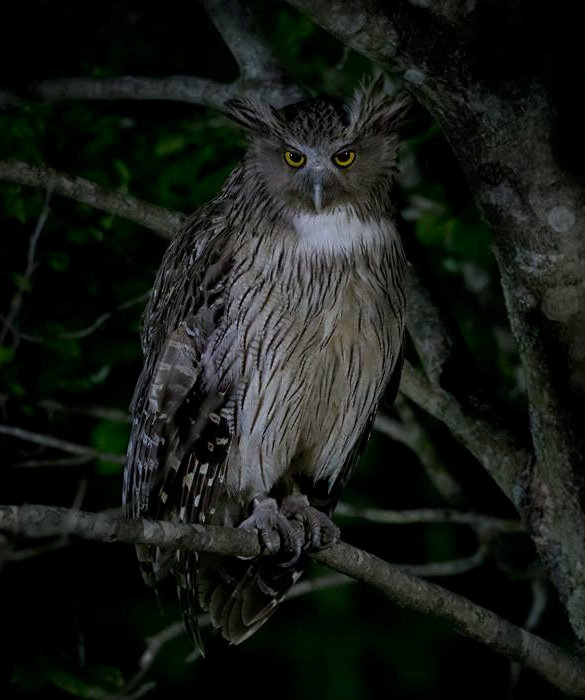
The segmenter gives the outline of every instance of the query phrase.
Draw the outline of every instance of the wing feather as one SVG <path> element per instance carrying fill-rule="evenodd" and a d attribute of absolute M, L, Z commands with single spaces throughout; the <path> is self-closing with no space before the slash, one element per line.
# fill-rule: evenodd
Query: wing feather
<path fill-rule="evenodd" d="M 220 202 L 215 202 L 200 210 L 171 243 L 161 265 L 145 315 L 143 334 L 144 366 L 132 401 L 133 422 L 125 473 L 123 499 L 128 517 L 166 518 L 184 522 L 203 522 L 213 509 L 225 476 L 225 466 L 232 435 L 227 420 L 221 414 L 228 392 L 229 386 L 215 386 L 205 379 L 201 358 L 213 335 L 222 325 L 226 283 L 231 267 L 230 238 L 225 235 L 226 219 Z M 182 588 L 196 589 L 197 557 L 140 546 L 138 555 L 144 578 L 150 585 L 172 570 Z M 184 611 L 191 613 L 191 602 L 184 600 Z"/>

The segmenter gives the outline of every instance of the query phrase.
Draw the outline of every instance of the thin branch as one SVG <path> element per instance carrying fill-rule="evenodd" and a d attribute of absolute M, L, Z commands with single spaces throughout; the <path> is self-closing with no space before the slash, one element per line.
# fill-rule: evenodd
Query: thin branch
<path fill-rule="evenodd" d="M 130 414 L 126 411 L 106 407 L 69 405 L 63 404 L 53 400 L 50 399 L 46 400 L 40 400 L 35 404 L 49 412 L 59 411 L 60 412 L 72 413 L 107 420 L 114 422 L 127 423 L 131 422 Z M 0 394 L 0 401 L 5 397 Z"/>
<path fill-rule="evenodd" d="M 394 403 L 394 409 L 400 417 L 400 422 L 380 413 L 376 417 L 374 428 L 392 439 L 405 445 L 415 453 L 425 470 L 427 475 L 439 493 L 449 505 L 463 508 L 467 506 L 467 501 L 462 489 L 458 483 L 449 472 L 441 459 L 433 442 L 418 420 L 410 404 L 402 395 L 398 394 Z"/>
<path fill-rule="evenodd" d="M 521 511 L 522 504 L 518 500 L 522 494 L 518 488 L 524 472 L 532 462 L 533 458 L 532 452 L 516 441 L 510 433 L 477 416 L 471 415 L 447 392 L 432 383 L 418 370 L 408 363 L 405 363 L 400 388 L 403 394 L 426 411 L 447 424 L 451 431 L 482 464 L 502 489 Z"/>
<path fill-rule="evenodd" d="M 464 598 L 441 587 L 410 575 L 374 556 L 340 541 L 327 550 L 312 554 L 313 558 L 339 572 L 375 587 L 397 603 L 449 622 L 456 630 L 486 644 L 497 651 L 523 663 L 541 675 L 564 692 L 579 697 L 585 697 L 585 665 L 583 661 L 563 651 L 554 645 L 499 617 L 494 613 Z M 243 557 L 254 557 L 262 554 L 257 532 L 240 529 L 142 520 L 108 518 L 102 515 L 45 506 L 0 506 L 0 530 L 22 537 L 38 537 L 54 535 L 64 531 L 89 539 L 110 542 L 114 541 L 177 548 Z"/>
<path fill-rule="evenodd" d="M 0 179 L 25 185 L 47 188 L 58 194 L 121 217 L 148 228 L 165 238 L 170 238 L 185 220 L 184 215 L 140 200 L 124 194 L 108 191 L 83 178 L 60 172 L 44 166 L 34 166 L 20 161 L 0 160 Z"/>
<path fill-rule="evenodd" d="M 56 412 L 80 415 L 122 423 L 131 423 L 131 418 L 129 412 L 114 408 L 97 406 L 72 405 L 66 404 L 50 399 L 43 399 L 32 402 L 33 405 L 46 411 L 50 415 Z M 0 393 L 0 405 L 14 398 L 11 395 Z"/>
<path fill-rule="evenodd" d="M 488 546 L 480 546 L 474 554 L 468 557 L 450 560 L 420 564 L 392 564 L 405 572 L 414 576 L 425 578 L 452 577 L 463 574 L 478 568 L 485 563 L 488 551 Z"/>
<path fill-rule="evenodd" d="M 146 642 L 146 647 L 139 661 L 138 670 L 125 684 L 125 686 L 108 700 L 127 700 L 137 696 L 135 694 L 149 685 L 143 682 L 148 674 L 158 656 L 166 644 L 167 644 L 186 633 L 184 622 L 176 622 L 159 631 L 154 635 L 147 637 Z M 203 627 L 208 624 L 208 620 L 198 620 L 198 627 Z M 143 690 L 142 695 L 146 694 Z"/>
<path fill-rule="evenodd" d="M 547 587 L 542 579 L 538 578 L 534 578 L 531 582 L 532 603 L 524 624 L 525 629 L 532 631 L 537 627 L 547 607 L 549 595 Z M 510 664 L 510 673 L 508 693 L 508 700 L 513 700 L 514 696 L 522 674 L 523 668 L 518 662 L 512 661 Z"/>
<path fill-rule="evenodd" d="M 27 93 L 43 99 L 138 100 L 155 100 L 176 101 L 220 108 L 231 98 L 238 94 L 237 86 L 196 77 L 175 75 L 163 78 L 156 78 L 132 76 L 124 76 L 112 78 L 87 78 L 83 77 L 48 80 L 37 83 L 27 89 Z"/>
<path fill-rule="evenodd" d="M 226 101 L 237 96 L 246 96 L 278 107 L 300 99 L 303 95 L 296 86 L 274 81 L 251 81 L 243 79 L 227 84 L 199 77 L 185 76 L 171 76 L 164 78 L 157 78 L 134 76 L 122 76 L 113 78 L 98 78 L 78 77 L 47 80 L 33 84 L 25 90 L 26 95 L 37 98 L 49 100 L 134 100 L 173 101 L 210 107 L 221 110 L 225 107 Z M 21 105 L 24 101 L 19 95 L 6 92 L 0 94 L 0 108 Z"/>
<path fill-rule="evenodd" d="M 59 467 L 66 467 L 79 466 L 87 463 L 93 459 L 94 455 L 90 454 L 88 455 L 82 455 L 70 458 L 66 457 L 46 459 L 29 459 L 13 464 L 13 468 L 36 468 Z"/>
<path fill-rule="evenodd" d="M 26 266 L 21 279 L 18 284 L 18 289 L 11 301 L 9 310 L 0 333 L 0 345 L 4 344 L 6 336 L 13 328 L 13 324 L 21 309 L 24 294 L 28 289 L 33 274 L 37 265 L 35 260 L 37 244 L 50 212 L 49 204 L 51 196 L 51 190 L 49 187 L 46 191 L 44 203 L 33 233 L 30 239 L 28 249 Z"/>
<path fill-rule="evenodd" d="M 74 331 L 63 332 L 56 335 L 57 338 L 66 339 L 83 339 L 89 336 L 101 328 L 109 320 L 118 313 L 134 306 L 147 300 L 151 292 L 147 292 L 139 295 L 118 305 L 111 311 L 105 312 L 96 318 L 88 327 Z"/>
<path fill-rule="evenodd" d="M 18 107 L 24 104 L 26 101 L 13 92 L 8 90 L 2 89 L 0 92 L 0 110 L 9 107 Z"/>
<path fill-rule="evenodd" d="M 125 464 L 125 456 L 105 452 L 86 446 L 81 445 L 46 435 L 30 431 L 14 426 L 0 424 L 0 434 L 6 435 L 47 447 L 56 449 L 73 454 L 79 455 L 83 457 L 99 459 L 105 461 L 118 464 Z"/>
<path fill-rule="evenodd" d="M 524 532 L 523 524 L 519 521 L 501 518 L 469 512 L 463 512 L 447 508 L 425 509 L 417 509 L 396 511 L 366 507 L 356 507 L 342 502 L 337 505 L 335 513 L 344 517 L 359 518 L 375 523 L 401 525 L 427 523 L 440 523 L 463 524 L 506 532 Z"/>

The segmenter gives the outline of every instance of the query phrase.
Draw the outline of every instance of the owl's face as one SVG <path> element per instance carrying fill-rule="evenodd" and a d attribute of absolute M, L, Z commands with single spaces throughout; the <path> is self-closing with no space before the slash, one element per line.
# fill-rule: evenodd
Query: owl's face
<path fill-rule="evenodd" d="M 230 107 L 232 117 L 245 127 L 252 138 L 245 159 L 245 165 L 262 184 L 264 190 L 279 209 L 295 213 L 319 213 L 350 205 L 361 210 L 388 189 L 396 163 L 398 140 L 396 132 L 397 123 L 407 107 L 407 101 L 403 98 L 390 100 L 381 90 L 381 84 L 359 89 L 350 105 L 339 105 L 332 101 L 317 99 L 291 105 L 279 110 L 260 106 L 244 100 L 233 101 Z"/>

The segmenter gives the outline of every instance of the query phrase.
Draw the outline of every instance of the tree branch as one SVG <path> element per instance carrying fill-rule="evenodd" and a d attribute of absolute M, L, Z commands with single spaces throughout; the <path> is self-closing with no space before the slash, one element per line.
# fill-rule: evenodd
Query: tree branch
<path fill-rule="evenodd" d="M 36 249 L 39 239 L 49 215 L 50 211 L 49 205 L 51 194 L 51 190 L 47 188 L 44 204 L 29 242 L 26 266 L 16 292 L 11 301 L 9 309 L 0 332 L 0 345 L 4 344 L 6 336 L 9 332 L 13 332 L 14 337 L 13 342 L 13 347 L 15 347 L 18 341 L 14 332 L 14 322 L 20 312 L 23 300 L 24 294 L 29 288 L 33 274 L 37 266 L 36 259 Z"/>
<path fill-rule="evenodd" d="M 111 78 L 97 78 L 77 77 L 41 81 L 28 86 L 21 95 L 6 90 L 0 91 L 0 108 L 21 105 L 26 96 L 48 100 L 78 99 L 101 100 L 152 100 L 175 101 L 223 109 L 227 100 L 239 96 L 246 96 L 278 107 L 303 98 L 303 92 L 288 80 L 259 31 L 249 8 L 236 0 L 204 0 L 204 6 L 237 62 L 241 73 L 240 79 L 228 84 L 200 77 L 179 75 L 157 78 L 137 76 L 123 76 Z"/>
<path fill-rule="evenodd" d="M 461 508 L 467 507 L 466 498 L 459 484 L 449 472 L 439 456 L 436 447 L 419 422 L 411 406 L 404 396 L 399 393 L 394 401 L 394 410 L 398 413 L 400 421 L 391 418 L 379 412 L 375 418 L 374 429 L 405 445 L 415 453 L 425 470 L 428 477 L 447 504 Z"/>
<path fill-rule="evenodd" d="M 125 464 L 125 456 L 104 452 L 87 446 L 79 445 L 74 443 L 9 425 L 0 424 L 0 434 L 7 435 L 22 440 L 35 443 L 43 446 L 86 457 L 89 459 L 94 458 L 117 464 Z"/>
<path fill-rule="evenodd" d="M 256 24 L 250 8 L 237 0 L 203 0 L 203 4 L 209 15 L 237 62 L 243 79 L 249 81 L 262 81 L 282 83 L 284 79 L 284 73 L 275 58 L 271 49 L 261 35 Z"/>
<path fill-rule="evenodd" d="M 522 513 L 524 505 L 521 491 L 518 487 L 522 482 L 523 475 L 532 463 L 533 457 L 530 451 L 517 442 L 509 431 L 501 429 L 478 416 L 469 415 L 446 391 L 433 384 L 418 370 L 405 362 L 400 388 L 402 393 L 429 413 L 447 424 L 451 431 L 470 451 L 480 462 Z"/>
<path fill-rule="evenodd" d="M 155 100 L 176 101 L 220 108 L 231 98 L 238 94 L 237 86 L 230 84 L 225 84 L 203 78 L 187 76 L 170 76 L 163 78 L 156 78 L 132 76 L 122 76 L 114 78 L 87 78 L 83 77 L 48 80 L 37 83 L 27 89 L 27 93 L 38 98 L 52 100 L 56 99 L 125 100 Z"/>
<path fill-rule="evenodd" d="M 341 502 L 336 507 L 335 514 L 352 518 L 358 518 L 381 524 L 405 525 L 409 524 L 434 523 L 466 524 L 475 527 L 494 529 L 503 532 L 523 532 L 524 528 L 519 521 L 501 518 L 469 512 L 463 512 L 456 510 L 445 508 L 401 510 L 396 511 L 366 507 L 357 507 Z"/>
<path fill-rule="evenodd" d="M 55 193 L 129 220 L 152 230 L 165 238 L 170 238 L 186 219 L 183 215 L 120 193 L 105 190 L 94 183 L 82 178 L 57 171 L 45 166 L 34 166 L 20 161 L 0 160 L 0 180 L 38 187 L 49 188 Z"/>
<path fill-rule="evenodd" d="M 585 697 L 585 663 L 554 645 L 499 617 L 495 614 L 448 590 L 410 575 L 374 556 L 340 541 L 329 549 L 313 554 L 313 558 L 335 570 L 374 587 L 399 604 L 449 622 L 455 629 L 528 666 L 564 692 L 577 697 Z M 111 542 L 137 543 L 246 557 L 260 556 L 261 548 L 257 533 L 236 528 L 182 524 L 160 521 L 113 519 L 102 515 L 45 506 L 0 506 L 0 530 L 19 537 L 41 537 L 62 534 L 76 535 L 87 539 Z"/>
<path fill-rule="evenodd" d="M 278 82 L 238 80 L 232 83 L 223 83 L 198 77 L 186 76 L 171 76 L 164 78 L 156 78 L 133 76 L 123 76 L 112 78 L 98 78 L 76 77 L 41 81 L 28 87 L 25 92 L 32 97 L 48 100 L 70 100 L 75 99 L 98 100 L 136 100 L 173 101 L 210 107 L 222 110 L 227 100 L 239 96 L 245 96 L 279 106 L 299 99 L 302 93 L 296 87 Z M 16 95 L 11 99 L 6 91 L 0 98 L 0 107 L 19 104 L 23 101 Z"/>

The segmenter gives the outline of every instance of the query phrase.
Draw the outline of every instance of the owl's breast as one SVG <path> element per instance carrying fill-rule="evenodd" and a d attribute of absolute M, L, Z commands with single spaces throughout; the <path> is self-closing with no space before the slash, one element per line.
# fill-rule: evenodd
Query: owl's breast
<path fill-rule="evenodd" d="M 252 269 L 240 277 L 231 289 L 226 316 L 227 320 L 209 363 L 214 375 L 228 378 L 232 391 L 230 406 L 233 436 L 226 481 L 229 491 L 245 501 L 268 491 L 289 470 L 301 471 L 317 478 L 335 476 L 376 406 L 401 345 L 402 323 L 392 306 L 391 297 L 363 267 L 350 268 L 344 265 L 304 269 L 302 259 L 283 265 L 282 277 L 265 270 Z"/>

